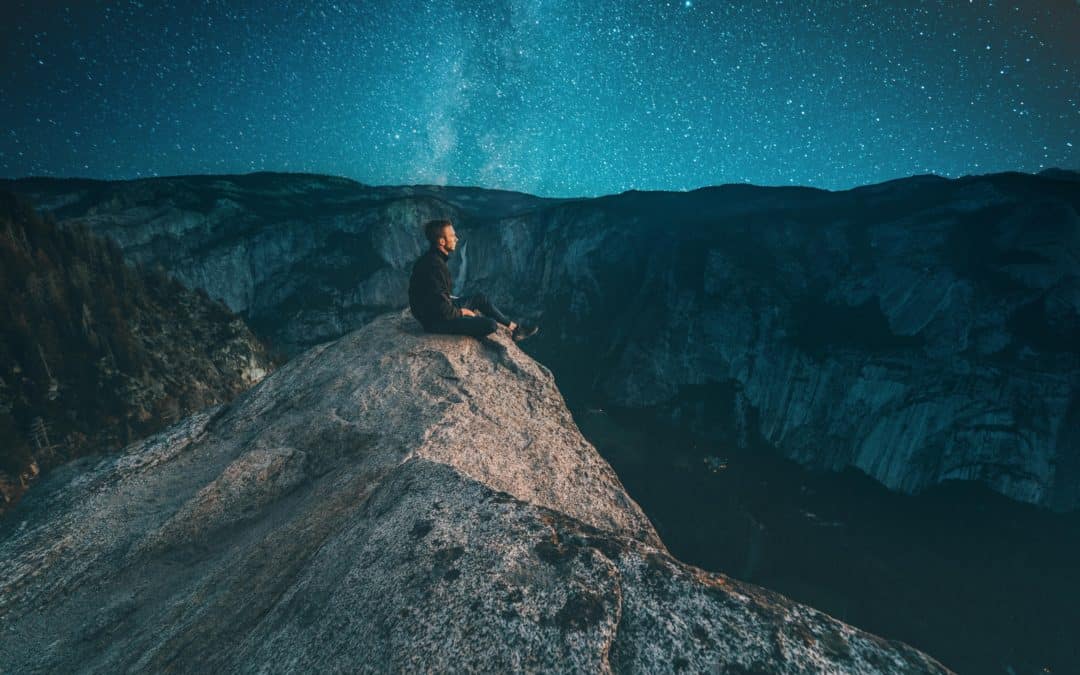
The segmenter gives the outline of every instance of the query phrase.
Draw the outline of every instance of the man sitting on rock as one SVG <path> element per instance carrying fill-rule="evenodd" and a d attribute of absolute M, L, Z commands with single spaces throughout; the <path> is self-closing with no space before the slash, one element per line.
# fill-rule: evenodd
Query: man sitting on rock
<path fill-rule="evenodd" d="M 456 247 L 457 239 L 453 224 L 448 220 L 433 220 L 426 223 L 424 229 L 425 237 L 431 243 L 428 251 L 419 258 L 414 265 L 409 285 L 409 303 L 412 314 L 422 325 L 427 332 L 469 335 L 480 338 L 495 332 L 501 324 L 506 328 L 515 342 L 519 342 L 537 333 L 538 327 L 519 325 L 505 317 L 482 293 L 463 298 L 451 296 L 452 284 L 446 260 Z"/>

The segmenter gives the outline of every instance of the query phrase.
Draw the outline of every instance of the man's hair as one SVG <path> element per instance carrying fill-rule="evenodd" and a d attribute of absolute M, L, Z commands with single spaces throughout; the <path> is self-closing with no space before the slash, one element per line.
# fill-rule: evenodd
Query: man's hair
<path fill-rule="evenodd" d="M 426 238 L 432 245 L 436 244 L 438 240 L 442 235 L 443 229 L 448 226 L 452 226 L 452 222 L 447 219 L 436 219 L 425 222 L 424 229 L 424 233 Z"/>

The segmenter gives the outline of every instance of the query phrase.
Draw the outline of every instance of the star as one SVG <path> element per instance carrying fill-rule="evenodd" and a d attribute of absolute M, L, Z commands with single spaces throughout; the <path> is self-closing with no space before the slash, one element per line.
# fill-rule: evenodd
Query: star
<path fill-rule="evenodd" d="M 1041 167 L 1080 168 L 1074 141 L 1080 124 L 1080 55 L 1069 37 L 1080 33 L 1080 12 L 1057 12 L 1042 3 L 1017 3 L 1004 13 L 987 4 L 930 0 L 913 9 L 882 3 L 667 3 L 567 0 L 557 3 L 351 3 L 311 0 L 301 5 L 211 5 L 194 11 L 184 3 L 82 3 L 57 11 L 48 3 L 20 3 L 0 26 L 0 37 L 10 50 L 1 77 L 0 110 L 8 133 L 0 134 L 0 175 L 124 177 L 293 169 L 345 176 L 370 184 L 441 183 L 501 187 L 547 196 L 581 196 L 747 182 L 763 185 L 807 185 L 834 190 L 921 173 L 929 165 L 946 175 L 1001 171 L 1034 171 Z M 674 21 L 660 9 L 681 6 L 693 20 Z"/>

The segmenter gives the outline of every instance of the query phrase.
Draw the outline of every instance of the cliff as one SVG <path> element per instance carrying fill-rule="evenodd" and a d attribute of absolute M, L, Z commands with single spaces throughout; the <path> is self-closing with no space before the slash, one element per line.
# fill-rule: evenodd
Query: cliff
<path fill-rule="evenodd" d="M 340 338 L 302 353 L 229 404 L 207 409 L 93 466 L 85 460 L 55 472 L 21 503 L 0 531 L 0 661 L 15 672 L 167 670 L 181 672 L 471 669 L 612 672 L 947 672 L 938 662 L 908 646 L 876 637 L 763 589 L 674 560 L 608 465 L 580 435 L 548 371 L 501 335 L 489 341 L 421 334 L 407 312 L 394 312 Z"/>
<path fill-rule="evenodd" d="M 955 179 L 920 176 L 844 191 L 727 185 L 681 193 L 633 191 L 595 199 L 546 200 L 515 193 L 452 187 L 373 187 L 331 177 L 272 175 L 186 177 L 111 183 L 31 179 L 8 182 L 68 223 L 83 223 L 115 239 L 138 260 L 162 262 L 182 281 L 223 299 L 261 335 L 291 353 L 350 331 L 383 312 L 404 306 L 409 265 L 422 248 L 419 224 L 438 215 L 453 218 L 463 242 L 451 262 L 461 294 L 481 289 L 507 310 L 541 320 L 545 329 L 529 349 L 544 355 L 568 398 L 604 408 L 620 406 L 651 414 L 724 444 L 773 451 L 815 469 L 857 468 L 894 490 L 912 494 L 949 480 L 978 481 L 1014 499 L 1066 512 L 1080 504 L 1080 183 L 1075 172 L 1056 171 L 1035 175 L 1008 173 Z"/>
<path fill-rule="evenodd" d="M 475 220 L 489 221 L 565 201 L 506 191 L 436 186 L 370 186 L 340 177 L 300 174 L 256 173 L 244 175 L 188 176 L 121 181 L 37 178 L 0 181 L 0 187 L 23 194 L 62 223 L 81 224 L 118 243 L 129 260 L 149 266 L 160 264 L 189 288 L 201 288 L 242 315 L 258 334 L 291 354 L 359 327 L 383 311 L 403 306 L 410 264 L 425 247 L 418 230 L 421 221 L 445 215 L 447 203 L 457 204 Z"/>

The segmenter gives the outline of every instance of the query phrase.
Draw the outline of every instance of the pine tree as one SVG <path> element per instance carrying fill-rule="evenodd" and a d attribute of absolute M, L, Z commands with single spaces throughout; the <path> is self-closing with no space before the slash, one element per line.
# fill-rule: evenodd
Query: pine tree
<path fill-rule="evenodd" d="M 32 419 L 30 431 L 31 437 L 38 449 L 42 451 L 47 451 L 51 449 L 51 445 L 48 439 L 48 426 L 42 417 L 37 416 Z"/>

